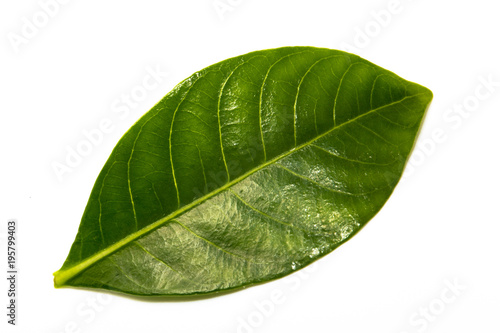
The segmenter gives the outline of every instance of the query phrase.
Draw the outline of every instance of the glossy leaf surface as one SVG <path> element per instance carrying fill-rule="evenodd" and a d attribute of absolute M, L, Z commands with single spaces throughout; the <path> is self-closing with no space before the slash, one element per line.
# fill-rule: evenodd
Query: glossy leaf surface
<path fill-rule="evenodd" d="M 426 109 L 432 98 L 432 92 L 421 86 L 407 81 L 357 56 L 340 51 L 307 47 L 288 47 L 254 52 L 220 62 L 196 73 L 179 84 L 133 126 L 118 143 L 97 179 L 86 207 L 76 239 L 63 266 L 55 275 L 55 285 L 101 288 L 139 295 L 186 295 L 212 293 L 268 281 L 289 274 L 332 251 L 362 228 L 384 205 L 399 180 L 414 143 Z"/>

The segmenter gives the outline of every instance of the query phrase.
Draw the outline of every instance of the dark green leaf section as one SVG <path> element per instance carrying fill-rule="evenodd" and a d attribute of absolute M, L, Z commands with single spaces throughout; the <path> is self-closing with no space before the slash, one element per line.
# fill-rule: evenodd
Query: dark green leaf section
<path fill-rule="evenodd" d="M 305 47 L 289 47 L 250 53 L 218 63 L 196 73 L 181 83 L 136 123 L 117 144 L 95 183 L 77 235 L 66 262 L 55 275 L 55 286 L 78 286 L 109 289 L 139 295 L 185 295 L 216 292 L 271 280 L 293 272 L 335 249 L 353 235 L 379 211 L 389 197 L 400 178 L 432 95 L 428 89 L 404 80 L 392 73 L 354 55 L 334 50 Z"/>

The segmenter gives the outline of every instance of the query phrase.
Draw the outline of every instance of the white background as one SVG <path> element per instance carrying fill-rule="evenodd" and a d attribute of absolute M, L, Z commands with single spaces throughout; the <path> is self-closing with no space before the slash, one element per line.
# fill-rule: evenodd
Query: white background
<path fill-rule="evenodd" d="M 41 3 L 33 0 L 0 2 L 0 135 L 1 149 L 0 198 L 1 244 L 0 267 L 6 272 L 6 223 L 9 218 L 18 219 L 19 270 L 18 326 L 6 325 L 7 286 L 3 277 L 0 284 L 1 332 L 162 332 L 369 332 L 500 332 L 499 196 L 500 56 L 498 8 L 492 0 L 458 1 L 403 0 L 325 1 L 206 0 L 192 1 L 75 1 L 59 4 L 45 23 Z M 177 83 L 196 71 L 224 59 L 256 50 L 291 45 L 345 48 L 410 80 L 432 89 L 434 97 L 406 175 L 380 213 L 353 239 L 309 268 L 286 278 L 225 296 L 189 302 L 148 302 L 95 292 L 53 288 L 52 275 L 62 264 L 72 243 L 91 188 L 110 151 L 126 130 Z M 54 162 L 65 163 L 68 152 L 86 140 L 83 131 L 95 130 L 103 119 L 109 119 L 113 126 L 82 160 L 59 180 L 53 169 Z M 168 73 L 128 115 L 113 112 L 113 104 L 140 87 L 149 70 L 157 68 Z M 40 25 L 30 35 L 27 21 Z"/>

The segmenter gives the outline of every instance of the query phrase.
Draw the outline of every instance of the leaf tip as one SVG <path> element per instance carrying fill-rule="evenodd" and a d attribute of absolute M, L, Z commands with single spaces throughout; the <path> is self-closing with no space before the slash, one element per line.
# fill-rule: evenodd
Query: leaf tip
<path fill-rule="evenodd" d="M 433 99 L 434 95 L 432 91 L 429 88 L 422 86 L 423 90 L 424 90 L 423 95 L 427 102 L 430 103 Z"/>

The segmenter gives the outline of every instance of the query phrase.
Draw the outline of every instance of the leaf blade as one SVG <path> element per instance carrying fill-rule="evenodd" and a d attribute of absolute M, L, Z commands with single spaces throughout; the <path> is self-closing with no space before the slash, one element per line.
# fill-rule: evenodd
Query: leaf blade
<path fill-rule="evenodd" d="M 55 273 L 55 286 L 70 285 L 102 288 L 143 295 L 182 295 L 213 292 L 253 284 L 283 276 L 331 251 L 357 232 L 384 204 L 399 179 L 432 95 L 427 89 L 403 80 L 391 73 L 352 55 L 332 50 L 308 48 L 284 48 L 251 53 L 213 65 L 185 80 L 137 123 L 120 141 L 97 180 L 74 245 L 62 269 Z M 295 210 L 279 196 L 281 192 L 290 193 L 290 198 L 318 204 L 316 223 L 303 213 L 312 207 L 298 205 L 297 218 L 285 210 Z M 126 207 L 126 217 L 114 212 L 111 218 L 103 214 L 101 199 L 103 187 L 114 200 L 122 198 L 117 207 Z M 85 250 L 81 243 L 96 243 L 92 225 L 84 222 L 97 220 L 89 207 L 96 196 L 99 203 L 98 221 L 102 244 Z M 128 202 L 110 186 L 104 187 L 110 172 L 123 187 L 124 180 L 117 176 L 125 174 L 122 165 L 125 159 Z M 112 229 L 118 242 L 105 241 L 101 220 L 109 221 L 118 217 L 124 222 Z M 170 123 L 167 152 L 160 126 L 153 121 L 155 115 L 163 117 L 162 123 Z M 263 225 L 249 226 L 240 218 L 243 213 L 249 221 Z M 355 198 L 361 197 L 372 206 L 368 210 Z M 178 243 L 181 239 L 195 248 L 187 250 Z M 338 217 L 335 223 L 322 220 L 322 216 Z M 332 75 L 322 80 L 321 74 L 329 68 Z M 303 190 L 307 197 L 292 191 L 294 186 Z M 250 248 L 254 236 L 262 243 Z M 155 189 L 160 187 L 170 189 L 168 195 Z M 122 224 L 130 227 L 124 232 L 117 232 Z M 134 256 L 146 260 L 139 264 L 134 263 Z M 385 148 L 375 153 L 373 143 Z M 328 167 L 326 159 L 343 173 Z M 183 185 L 179 190 L 175 168 Z M 311 107 L 314 111 L 314 124 L 310 122 Z M 368 93 L 364 80 L 372 81 Z M 298 252 L 307 250 L 315 253 L 311 256 Z M 203 191 L 197 188 L 195 183 L 204 183 Z M 351 176 L 345 175 L 349 168 L 355 170 Z M 377 185 L 368 174 L 377 175 Z M 142 209 L 136 212 L 134 198 Z M 337 200 L 345 206 L 332 207 Z M 145 214 L 153 221 L 142 222 Z M 174 142 L 182 149 L 182 155 L 175 148 Z M 163 176 L 150 179 L 157 171 Z M 266 152 L 266 142 L 274 143 Z M 295 244 L 303 250 L 297 251 L 290 244 Z M 330 121 L 325 110 L 332 110 Z M 217 267 L 209 266 L 214 257 Z M 324 230 L 310 228 L 319 224 Z M 206 223 L 195 222 L 202 216 Z M 153 272 L 162 278 L 150 278 Z M 144 152 L 136 149 L 138 141 Z M 311 165 L 316 173 L 308 174 Z M 197 262 L 195 256 L 206 259 Z M 184 188 L 194 192 L 185 194 Z M 292 219 L 288 224 L 283 218 Z"/>

